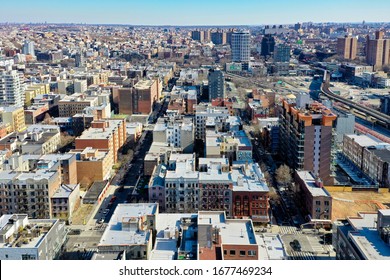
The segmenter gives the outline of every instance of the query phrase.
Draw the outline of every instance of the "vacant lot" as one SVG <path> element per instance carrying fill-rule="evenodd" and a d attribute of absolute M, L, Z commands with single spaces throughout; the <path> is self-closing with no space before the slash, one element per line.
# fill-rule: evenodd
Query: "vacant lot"
<path fill-rule="evenodd" d="M 363 192 L 330 192 L 333 198 L 332 216 L 333 220 L 339 219 L 343 219 L 349 216 L 356 216 L 358 212 L 367 211 L 375 211 L 382 208 L 385 206 L 390 204 L 390 193 Z"/>

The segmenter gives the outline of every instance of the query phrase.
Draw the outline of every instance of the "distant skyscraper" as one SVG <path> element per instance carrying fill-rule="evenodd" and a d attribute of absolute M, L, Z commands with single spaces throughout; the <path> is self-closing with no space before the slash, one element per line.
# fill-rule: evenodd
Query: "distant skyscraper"
<path fill-rule="evenodd" d="M 209 72 L 208 76 L 209 92 L 209 101 L 212 101 L 213 99 L 220 98 L 224 98 L 224 75 L 222 71 L 218 69 L 210 69 Z"/>
<path fill-rule="evenodd" d="M 35 56 L 34 46 L 34 42 L 33 42 L 26 40 L 24 43 L 22 51 L 22 53 L 26 55 L 29 54 Z"/>
<path fill-rule="evenodd" d="M 226 44 L 226 33 L 221 30 L 216 30 L 218 31 L 211 32 L 211 40 L 214 44 L 219 45 Z"/>
<path fill-rule="evenodd" d="M 271 35 L 265 35 L 262 40 L 261 45 L 261 56 L 267 56 L 271 55 L 274 51 L 275 43 L 274 37 Z"/>
<path fill-rule="evenodd" d="M 367 36 L 366 49 L 366 60 L 368 64 L 374 66 L 374 70 L 380 70 L 383 65 L 390 64 L 390 39 L 383 39 L 384 33 L 383 31 L 376 31 L 375 34 L 375 39 L 370 39 L 369 35 Z"/>
<path fill-rule="evenodd" d="M 274 50 L 274 61 L 277 62 L 289 62 L 290 60 L 290 51 L 291 49 L 289 45 L 285 44 L 280 44 L 276 46 Z"/>
<path fill-rule="evenodd" d="M 232 53 L 232 60 L 233 62 L 237 62 L 248 63 L 250 59 L 250 35 L 249 31 L 242 31 L 238 32 L 234 32 L 232 35 L 231 43 Z"/>
<path fill-rule="evenodd" d="M 337 53 L 345 59 L 347 59 L 352 60 L 356 58 L 357 50 L 357 46 L 358 42 L 356 37 L 355 37 L 346 36 L 342 38 L 338 38 L 337 43 Z"/>
<path fill-rule="evenodd" d="M 296 23 L 294 26 L 294 30 L 297 31 L 300 29 L 301 29 L 302 26 L 301 23 Z"/>
<path fill-rule="evenodd" d="M 82 51 L 80 52 L 75 54 L 75 65 L 76 67 L 80 67 L 84 65 L 84 56 L 82 52 Z"/>
<path fill-rule="evenodd" d="M 19 73 L 15 70 L 4 70 L 0 72 L 0 106 L 24 106 L 24 89 L 20 77 Z"/>
<path fill-rule="evenodd" d="M 203 42 L 204 40 L 204 31 L 196 30 L 195 30 L 191 32 L 191 35 L 192 39 L 198 41 Z"/>

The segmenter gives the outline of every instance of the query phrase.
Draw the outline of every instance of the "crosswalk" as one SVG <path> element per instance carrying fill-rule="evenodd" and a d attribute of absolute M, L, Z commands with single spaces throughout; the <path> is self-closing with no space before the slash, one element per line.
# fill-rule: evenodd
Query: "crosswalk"
<path fill-rule="evenodd" d="M 288 257 L 291 260 L 314 260 L 316 259 L 313 253 L 304 251 L 300 251 L 290 250 Z M 288 234 L 291 235 L 303 235 L 302 232 L 295 227 L 291 226 L 280 226 L 279 229 L 279 233 L 282 235 Z M 312 246 L 315 244 L 309 244 Z"/>

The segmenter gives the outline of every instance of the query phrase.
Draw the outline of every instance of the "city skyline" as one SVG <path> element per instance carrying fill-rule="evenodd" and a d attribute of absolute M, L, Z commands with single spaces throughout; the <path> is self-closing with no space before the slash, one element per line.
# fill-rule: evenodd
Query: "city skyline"
<path fill-rule="evenodd" d="M 251 25 L 274 24 L 291 24 L 297 22 L 360 22 L 364 20 L 368 22 L 388 22 L 387 12 L 390 8 L 390 3 L 384 0 L 376 1 L 375 6 L 368 2 L 363 0 L 337 2 L 333 0 L 327 1 L 325 8 L 329 6 L 329 13 L 323 13 L 324 4 L 301 0 L 291 2 L 286 0 L 272 1 L 274 2 L 247 0 L 241 1 L 239 6 L 233 0 L 221 1 L 207 1 L 203 0 L 184 4 L 175 0 L 162 1 L 150 0 L 146 2 L 115 0 L 105 2 L 88 0 L 80 1 L 70 0 L 66 2 L 51 2 L 47 0 L 41 0 L 35 1 L 33 6 L 28 0 L 20 0 L 17 12 L 9 12 L 2 16 L 1 22 L 24 23 L 40 23 L 44 22 L 55 23 L 117 24 L 142 25 L 179 25 L 183 26 L 220 25 Z M 2 4 L 3 10 L 12 10 L 16 11 L 13 3 L 8 2 Z"/>

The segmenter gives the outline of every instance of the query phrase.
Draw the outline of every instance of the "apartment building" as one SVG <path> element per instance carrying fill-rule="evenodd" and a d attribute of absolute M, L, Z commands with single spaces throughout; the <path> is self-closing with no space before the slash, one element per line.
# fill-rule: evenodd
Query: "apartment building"
<path fill-rule="evenodd" d="M 337 39 L 337 53 L 344 59 L 353 60 L 356 58 L 357 54 L 358 41 L 356 37 L 346 36 L 345 37 Z"/>
<path fill-rule="evenodd" d="M 125 120 L 119 118 L 117 119 L 110 119 L 95 121 L 91 122 L 91 127 L 83 132 L 81 136 L 77 137 L 75 141 L 75 145 L 77 150 L 84 149 L 88 147 L 99 149 L 109 150 L 113 154 L 114 162 L 115 163 L 117 162 L 118 154 L 119 149 L 123 146 L 126 141 L 126 127 Z"/>
<path fill-rule="evenodd" d="M 8 66 L 6 70 L 0 70 L 0 106 L 14 106 L 19 107 L 24 105 L 24 95 L 23 74 L 11 69 L 12 68 Z"/>
<path fill-rule="evenodd" d="M 251 142 L 248 137 L 244 131 L 240 130 L 241 131 L 236 131 L 225 133 L 210 131 L 206 131 L 206 136 L 205 149 L 206 157 L 216 157 L 214 158 L 224 157 L 228 158 L 231 164 L 234 161 L 252 161 L 252 146 Z"/>
<path fill-rule="evenodd" d="M 26 214 L 1 215 L 0 222 L 0 260 L 53 260 L 58 259 L 61 252 L 61 246 L 65 243 L 67 232 L 65 226 L 65 224 L 57 219 L 29 219 Z"/>
<path fill-rule="evenodd" d="M 98 245 L 98 252 L 92 259 L 107 260 L 112 259 L 112 255 L 119 255 L 124 254 L 123 259 L 130 260 L 145 260 L 149 258 L 152 248 L 153 232 L 156 228 L 156 221 L 158 214 L 158 205 L 153 203 L 141 203 L 137 204 L 119 204 L 116 208 L 104 232 Z"/>
<path fill-rule="evenodd" d="M 112 151 L 105 149 L 99 149 L 88 147 L 84 148 L 86 149 L 72 150 L 68 153 L 74 154 L 77 168 L 77 177 L 79 182 L 84 180 L 92 182 L 97 181 L 102 181 L 106 180 L 110 178 L 111 174 L 112 167 L 114 163 L 113 155 Z"/>
<path fill-rule="evenodd" d="M 259 247 L 257 243 L 253 225 L 251 220 L 243 219 L 227 219 L 225 213 L 221 211 L 200 211 L 198 214 L 198 249 L 199 253 L 198 258 L 200 260 L 216 260 L 220 259 L 225 260 L 259 260 Z"/>
<path fill-rule="evenodd" d="M 80 184 L 61 184 L 61 186 L 59 187 L 51 198 L 52 212 L 52 218 L 57 219 L 64 221 L 68 224 L 72 224 L 73 214 L 75 210 L 76 210 L 80 203 Z"/>
<path fill-rule="evenodd" d="M 73 93 L 75 94 L 65 96 L 65 97 L 58 102 L 59 114 L 60 117 L 67 117 L 83 113 L 83 110 L 87 107 L 94 107 L 99 105 L 98 98 L 97 96 L 87 96 L 81 93 Z"/>
<path fill-rule="evenodd" d="M 349 217 L 344 220 L 338 220 L 333 225 L 333 245 L 336 251 L 336 259 L 343 260 L 390 260 L 390 209 L 380 209 L 377 213 L 373 212 L 359 212 L 357 216 Z"/>
<path fill-rule="evenodd" d="M 207 127 L 214 128 L 216 123 L 223 123 L 229 116 L 229 109 L 224 107 L 216 107 L 205 105 L 196 105 L 195 108 L 195 128 L 196 126 L 195 134 L 195 138 L 205 141 L 206 139 L 206 133 Z"/>
<path fill-rule="evenodd" d="M 133 102 L 134 107 L 133 108 L 134 113 L 144 114 L 148 114 L 152 111 L 154 103 L 159 99 L 162 89 L 159 88 L 159 82 L 155 80 L 142 80 L 134 85 L 133 100 L 135 100 L 138 102 Z"/>
<path fill-rule="evenodd" d="M 297 98 L 298 105 L 290 100 L 283 99 L 280 115 L 280 152 L 288 165 L 292 168 L 299 170 L 305 170 L 312 171 L 320 177 L 326 185 L 333 183 L 330 168 L 332 157 L 331 150 L 333 138 L 332 126 L 337 117 L 326 107 L 320 103 L 316 102 L 312 102 L 303 98 L 301 101 Z"/>
<path fill-rule="evenodd" d="M 185 118 L 177 115 L 172 117 L 159 118 L 154 128 L 153 133 L 153 142 L 164 142 L 174 147 L 180 148 L 184 153 L 191 153 L 194 147 L 195 129 L 191 118 Z"/>
<path fill-rule="evenodd" d="M 33 218 L 40 218 L 47 219 L 52 217 L 51 199 L 61 184 L 60 173 L 58 170 L 38 170 L 34 172 L 20 172 L 4 171 L 0 172 L 0 194 L 1 192 L 0 211 L 1 214 L 9 214 L 24 213 Z"/>
<path fill-rule="evenodd" d="M 381 70 L 383 66 L 390 63 L 390 39 L 384 39 L 384 31 L 375 31 L 375 38 L 371 39 L 369 35 L 367 35 L 366 40 L 366 62 L 374 67 L 374 70 Z"/>
<path fill-rule="evenodd" d="M 250 218 L 253 222 L 260 223 L 265 223 L 269 222 L 269 189 L 263 174 L 258 164 L 251 162 L 244 162 L 237 162 L 232 165 L 231 175 L 232 185 L 232 217 L 237 218 Z"/>
<path fill-rule="evenodd" d="M 306 212 L 310 217 L 311 219 L 330 220 L 332 219 L 332 198 L 328 191 L 324 188 L 321 179 L 315 177 L 311 172 L 305 171 L 296 171 L 294 177 L 295 181 L 299 188 L 298 192 L 302 199 L 301 200 L 305 208 Z"/>
<path fill-rule="evenodd" d="M 8 107 L 0 107 L 0 122 L 7 124 L 7 133 L 16 132 L 21 132 L 25 130 L 26 130 L 25 116 L 24 114 L 25 112 L 23 107 L 19 107 L 12 106 Z"/>

